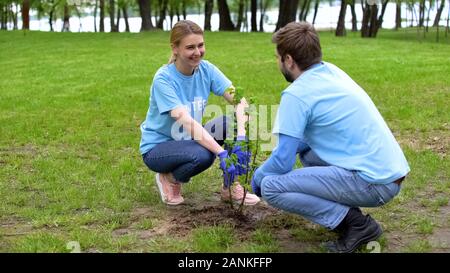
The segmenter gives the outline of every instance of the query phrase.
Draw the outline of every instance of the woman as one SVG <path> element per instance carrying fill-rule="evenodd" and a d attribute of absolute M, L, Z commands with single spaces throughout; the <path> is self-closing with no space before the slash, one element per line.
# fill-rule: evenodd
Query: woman
<path fill-rule="evenodd" d="M 140 151 L 147 166 L 156 173 L 156 182 L 163 202 L 169 205 L 180 205 L 184 200 L 181 194 L 181 185 L 188 182 L 194 176 L 209 168 L 213 163 L 216 155 L 221 161 L 221 167 L 226 177 L 233 177 L 234 169 L 224 164 L 229 154 L 221 146 L 226 135 L 226 118 L 220 118 L 212 121 L 203 128 L 201 124 L 202 114 L 207 102 L 210 92 L 223 97 L 227 102 L 232 103 L 233 99 L 231 92 L 234 88 L 230 80 L 214 65 L 204 60 L 205 48 L 203 33 L 202 29 L 193 22 L 184 20 L 176 23 L 171 32 L 170 38 L 172 53 L 169 64 L 160 68 L 155 75 L 151 87 L 150 104 L 146 119 L 141 126 L 142 136 L 140 146 Z M 245 135 L 244 126 L 244 117 L 242 109 L 246 104 L 245 99 L 238 106 L 237 120 L 238 124 L 238 139 Z M 243 200 L 243 187 L 236 182 L 232 188 L 231 193 L 233 200 Z M 221 193 L 222 199 L 229 200 L 229 187 L 234 182 L 225 180 Z M 244 204 L 253 205 L 261 200 L 255 195 L 247 193 Z M 215 138 L 205 129 L 215 130 Z"/>

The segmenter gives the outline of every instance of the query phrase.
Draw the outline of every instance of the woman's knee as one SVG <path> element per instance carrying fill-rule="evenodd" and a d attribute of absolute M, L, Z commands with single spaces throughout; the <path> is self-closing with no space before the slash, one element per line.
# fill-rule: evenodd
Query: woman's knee
<path fill-rule="evenodd" d="M 213 163 L 215 159 L 215 155 L 213 153 L 206 149 L 202 147 L 204 149 L 200 149 L 196 154 L 197 164 L 199 168 L 205 169 L 209 168 Z"/>

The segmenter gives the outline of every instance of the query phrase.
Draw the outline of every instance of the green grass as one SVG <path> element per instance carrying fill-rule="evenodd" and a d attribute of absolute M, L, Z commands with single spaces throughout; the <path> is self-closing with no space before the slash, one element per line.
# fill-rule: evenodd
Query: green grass
<path fill-rule="evenodd" d="M 139 126 L 145 117 L 148 106 L 149 87 L 155 72 L 169 57 L 168 32 L 155 32 L 134 34 L 15 32 L 0 32 L 0 252 L 71 252 L 66 246 L 69 241 L 78 241 L 82 251 L 117 252 L 179 252 L 183 251 L 220 252 L 282 252 L 287 250 L 278 237 L 280 229 L 286 229 L 296 243 L 308 242 L 308 251 L 322 251 L 318 244 L 328 236 L 322 229 L 305 228 L 305 221 L 295 221 L 282 215 L 263 222 L 267 226 L 244 232 L 224 226 L 206 226 L 188 231 L 186 236 L 174 236 L 161 232 L 144 240 L 139 238 L 139 230 L 158 230 L 171 213 L 161 204 L 153 182 L 153 175 L 144 165 L 138 151 L 140 136 Z M 412 170 L 399 196 L 385 207 L 370 210 L 383 224 L 386 233 L 430 236 L 439 228 L 450 228 L 450 222 L 442 217 L 448 209 L 450 166 L 448 158 L 450 118 L 450 39 L 441 35 L 441 43 L 435 43 L 432 33 L 423 38 L 413 30 L 381 31 L 377 39 L 361 39 L 359 35 L 350 33 L 346 38 L 336 38 L 329 32 L 320 33 L 324 58 L 340 67 L 365 89 L 377 106 L 404 149 Z M 206 33 L 207 59 L 215 64 L 237 85 L 243 87 L 246 93 L 257 96 L 259 104 L 277 105 L 281 91 L 288 85 L 279 71 L 274 56 L 274 47 L 267 33 L 215 33 Z M 212 167 L 184 188 L 184 198 L 198 202 L 209 199 L 220 187 L 220 172 Z M 416 240 L 395 251 L 433 251 L 433 246 Z M 135 216 L 137 208 L 149 208 L 145 216 Z M 224 104 L 221 98 L 211 97 L 209 104 Z M 127 234 L 114 234 L 118 230 L 130 228 Z M 390 247 L 389 238 L 382 246 Z"/>

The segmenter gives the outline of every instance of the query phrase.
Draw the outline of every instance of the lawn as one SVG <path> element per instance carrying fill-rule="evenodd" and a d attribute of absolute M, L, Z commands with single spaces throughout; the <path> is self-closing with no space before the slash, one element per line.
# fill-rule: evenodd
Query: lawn
<path fill-rule="evenodd" d="M 297 216 L 279 211 L 264 204 L 249 208 L 240 217 L 218 198 L 221 180 L 217 163 L 183 188 L 186 204 L 173 208 L 161 204 L 154 180 L 154 174 L 145 167 L 139 154 L 140 126 L 148 108 L 149 88 L 154 72 L 169 59 L 169 33 L 163 32 L 130 34 L 122 33 L 80 33 L 0 32 L 0 252 L 70 252 L 75 243 L 84 252 L 325 252 L 320 243 L 336 236 L 326 230 Z M 339 66 L 367 91 L 381 112 L 403 149 L 411 167 L 411 172 L 398 196 L 386 206 L 364 210 L 379 220 L 385 232 L 379 241 L 381 252 L 450 252 L 450 166 L 449 162 L 450 132 L 450 38 L 441 33 L 439 43 L 435 42 L 434 34 L 422 35 L 412 30 L 382 31 L 377 39 L 361 39 L 358 34 L 349 33 L 346 38 L 335 38 L 331 32 L 320 32 L 324 59 Z M 218 33 L 205 34 L 207 52 L 206 59 L 214 63 L 237 85 L 242 87 L 247 94 L 257 96 L 260 105 L 278 105 L 280 93 L 287 85 L 277 66 L 270 33 Z M 225 104 L 221 98 L 211 98 L 210 104 Z"/>

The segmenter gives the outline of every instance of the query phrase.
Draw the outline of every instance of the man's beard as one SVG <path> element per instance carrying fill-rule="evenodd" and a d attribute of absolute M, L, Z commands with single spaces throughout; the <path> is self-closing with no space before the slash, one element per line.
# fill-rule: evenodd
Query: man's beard
<path fill-rule="evenodd" d="M 284 64 L 281 70 L 282 73 L 286 80 L 287 81 L 291 83 L 295 80 L 291 74 L 284 68 Z"/>

